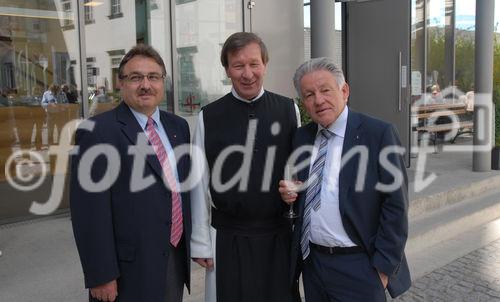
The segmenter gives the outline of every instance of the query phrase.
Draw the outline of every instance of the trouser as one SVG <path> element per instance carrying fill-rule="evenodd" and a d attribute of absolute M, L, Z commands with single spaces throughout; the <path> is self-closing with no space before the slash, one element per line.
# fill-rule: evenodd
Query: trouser
<path fill-rule="evenodd" d="M 184 265 L 185 260 L 183 255 L 184 243 L 184 239 L 183 238 L 176 249 L 171 244 L 170 247 L 167 268 L 166 302 L 182 302 L 184 285 L 185 276 Z"/>
<path fill-rule="evenodd" d="M 377 271 L 371 264 L 368 256 L 365 252 L 361 252 L 349 254 L 327 254 L 311 248 L 310 255 L 305 259 L 303 270 L 303 279 L 306 302 L 361 301 L 366 301 L 381 302 L 386 301 L 385 295 L 385 291 Z"/>

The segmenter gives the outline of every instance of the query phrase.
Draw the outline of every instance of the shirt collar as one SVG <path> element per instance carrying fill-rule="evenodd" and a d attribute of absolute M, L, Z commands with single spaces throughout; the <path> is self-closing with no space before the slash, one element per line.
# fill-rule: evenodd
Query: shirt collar
<path fill-rule="evenodd" d="M 146 129 L 147 122 L 148 120 L 148 116 L 133 109 L 134 108 L 129 107 L 134 116 L 138 122 L 142 129 Z M 159 125 L 160 123 L 160 116 L 158 107 L 156 107 L 154 112 L 152 113 L 151 117 L 154 121 L 156 125 Z"/>
<path fill-rule="evenodd" d="M 348 106 L 345 106 L 344 109 L 339 116 L 336 121 L 331 124 L 327 129 L 328 130 L 333 133 L 337 136 L 344 138 L 346 130 L 348 115 L 349 109 L 348 111 Z M 318 134 L 322 129 L 326 129 L 324 127 L 318 124 Z"/>
<path fill-rule="evenodd" d="M 264 89 L 262 86 L 259 93 L 257 96 L 250 100 L 245 99 L 239 96 L 234 88 L 234 86 L 231 90 L 232 95 L 237 99 L 241 101 L 246 103 L 250 103 L 260 98 L 264 93 Z"/>

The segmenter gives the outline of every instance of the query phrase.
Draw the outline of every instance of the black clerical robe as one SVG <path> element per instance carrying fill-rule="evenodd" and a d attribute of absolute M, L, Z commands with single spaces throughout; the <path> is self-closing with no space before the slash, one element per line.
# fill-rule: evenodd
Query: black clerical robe
<path fill-rule="evenodd" d="M 291 141 L 297 127 L 297 119 L 294 105 L 291 99 L 266 91 L 261 97 L 251 102 L 246 102 L 236 99 L 231 93 L 203 108 L 203 119 L 205 130 L 205 153 L 210 172 L 209 187 L 213 202 L 212 213 L 212 226 L 217 230 L 216 241 L 216 278 L 218 302 L 291 301 L 297 297 L 289 284 L 289 271 L 291 223 L 282 216 L 288 206 L 281 200 L 278 190 L 278 182 L 283 178 L 284 168 L 291 151 Z M 220 169 L 216 165 L 217 160 L 229 146 L 239 146 L 239 152 L 234 152 L 227 156 Z M 236 175 L 243 175 L 239 181 L 229 188 L 223 187 Z M 215 169 L 221 173 L 213 173 Z"/>

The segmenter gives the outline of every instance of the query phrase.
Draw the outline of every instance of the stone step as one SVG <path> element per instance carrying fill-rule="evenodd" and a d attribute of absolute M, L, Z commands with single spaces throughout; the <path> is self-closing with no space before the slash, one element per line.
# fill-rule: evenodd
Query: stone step
<path fill-rule="evenodd" d="M 469 193 L 462 195 L 464 199 L 460 201 L 455 200 L 447 205 L 442 204 L 431 211 L 428 209 L 419 215 L 410 217 L 409 228 L 409 236 L 406 247 L 406 251 L 413 279 L 420 277 L 433 270 L 466 254 L 500 237 L 500 189 L 493 190 L 483 190 L 484 194 L 469 197 Z M 451 192 L 449 196 L 458 196 L 461 195 Z"/>
<path fill-rule="evenodd" d="M 407 256 L 413 281 L 449 263 L 466 255 L 471 252 L 483 247 L 500 238 L 500 219 L 495 220 L 463 232 L 456 236 L 445 240 L 432 246 L 428 247 L 424 250 L 416 251 L 407 249 Z"/>
<path fill-rule="evenodd" d="M 483 194 L 487 193 L 500 187 L 500 175 L 495 175 L 485 179 L 473 181 L 461 186 L 446 190 L 441 192 L 426 196 L 417 198 L 410 200 L 409 217 L 411 219 L 427 214 L 448 206 L 473 198 L 475 198 Z"/>
<path fill-rule="evenodd" d="M 476 227 L 494 220 L 500 217 L 500 189 L 486 191 L 484 194 L 475 197 L 452 203 L 446 206 L 441 206 L 431 211 L 427 210 L 426 212 L 419 215 L 410 217 L 409 230 L 409 238 L 407 244 L 407 250 L 418 251 L 443 241 L 449 238 L 453 238 L 460 233 Z"/>

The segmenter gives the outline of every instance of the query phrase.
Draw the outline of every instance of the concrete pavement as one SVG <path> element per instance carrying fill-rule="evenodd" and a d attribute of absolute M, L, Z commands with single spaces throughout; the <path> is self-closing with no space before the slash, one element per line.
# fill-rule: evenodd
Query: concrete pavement
<path fill-rule="evenodd" d="M 393 301 L 449 301 L 457 302 L 461 301 L 488 302 L 500 301 L 500 239 L 491 243 L 447 264 L 416 280 L 410 290 Z"/>
<path fill-rule="evenodd" d="M 80 265 L 72 233 L 70 220 L 68 214 L 63 216 L 47 218 L 8 225 L 0 226 L 0 248 L 4 254 L 0 258 L 0 301 L 14 301 L 18 302 L 39 301 L 85 301 L 86 295 L 82 287 L 83 279 Z"/>

